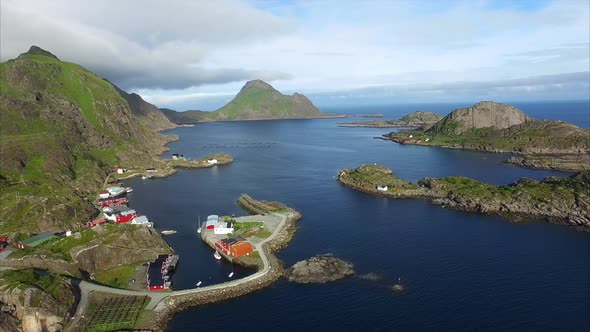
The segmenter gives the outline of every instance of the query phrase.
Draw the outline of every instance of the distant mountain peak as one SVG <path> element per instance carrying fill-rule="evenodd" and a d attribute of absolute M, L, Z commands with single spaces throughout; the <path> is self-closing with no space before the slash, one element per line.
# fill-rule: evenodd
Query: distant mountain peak
<path fill-rule="evenodd" d="M 42 48 L 35 45 L 32 45 L 29 50 L 25 53 L 21 54 L 21 56 L 24 55 L 40 55 L 50 57 L 58 60 L 60 59 L 50 52 L 43 49 Z"/>
<path fill-rule="evenodd" d="M 257 79 L 256 80 L 252 80 L 247 82 L 246 83 L 242 89 L 242 90 L 254 87 L 263 88 L 261 89 L 275 90 L 271 85 L 261 80 Z"/>

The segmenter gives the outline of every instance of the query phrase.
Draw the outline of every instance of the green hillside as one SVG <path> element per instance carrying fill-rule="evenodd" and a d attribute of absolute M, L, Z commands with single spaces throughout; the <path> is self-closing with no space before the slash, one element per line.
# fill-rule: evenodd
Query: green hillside
<path fill-rule="evenodd" d="M 290 96 L 282 94 L 267 83 L 260 80 L 248 81 L 233 100 L 221 108 L 213 112 L 192 111 L 182 112 L 176 112 L 169 110 L 164 111 L 167 117 L 172 121 L 176 123 L 185 123 L 201 121 L 247 120 L 267 119 L 313 118 L 330 116 L 320 112 L 306 96 L 296 93 Z"/>
<path fill-rule="evenodd" d="M 32 46 L 30 51 L 0 65 L 0 196 L 2 203 L 0 210 L 0 232 L 58 230 L 75 227 L 93 217 L 96 211 L 90 202 L 107 174 L 116 163 L 129 167 L 158 162 L 153 156 L 161 150 L 167 139 L 155 131 L 174 126 L 165 118 L 150 111 L 140 115 L 138 109 L 150 105 L 137 99 L 134 107 L 121 95 L 122 91 L 79 65 L 61 61 L 51 53 Z"/>

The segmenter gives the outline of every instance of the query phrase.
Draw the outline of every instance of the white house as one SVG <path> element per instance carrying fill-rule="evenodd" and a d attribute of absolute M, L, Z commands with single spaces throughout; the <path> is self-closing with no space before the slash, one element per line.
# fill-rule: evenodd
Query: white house
<path fill-rule="evenodd" d="M 130 223 L 132 224 L 136 224 L 145 226 L 149 227 L 153 227 L 153 223 L 149 221 L 147 217 L 142 215 L 142 216 L 135 217 Z"/>
<path fill-rule="evenodd" d="M 214 230 L 214 234 L 228 234 L 233 232 L 234 230 L 230 222 L 224 223 L 226 222 L 219 222 L 215 225 Z"/>
<path fill-rule="evenodd" d="M 209 164 L 217 164 L 218 162 L 218 160 L 216 159 L 208 159 L 207 162 Z"/>
<path fill-rule="evenodd" d="M 205 229 L 214 229 L 218 223 L 219 217 L 218 215 L 209 215 L 206 223 Z"/>
<path fill-rule="evenodd" d="M 388 191 L 388 186 L 384 186 L 378 185 L 377 188 L 377 190 L 382 191 Z"/>
<path fill-rule="evenodd" d="M 122 168 L 117 168 L 117 172 L 118 174 L 122 174 L 126 172 L 126 169 Z"/>

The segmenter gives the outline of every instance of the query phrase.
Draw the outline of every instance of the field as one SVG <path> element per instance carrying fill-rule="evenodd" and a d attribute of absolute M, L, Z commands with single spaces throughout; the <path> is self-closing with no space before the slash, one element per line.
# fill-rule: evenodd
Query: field
<path fill-rule="evenodd" d="M 148 304 L 148 297 L 130 296 L 106 297 L 100 294 L 92 294 L 88 310 L 86 315 L 88 322 L 85 331 L 92 332 L 123 330 L 133 329 L 138 318 L 143 309 Z"/>

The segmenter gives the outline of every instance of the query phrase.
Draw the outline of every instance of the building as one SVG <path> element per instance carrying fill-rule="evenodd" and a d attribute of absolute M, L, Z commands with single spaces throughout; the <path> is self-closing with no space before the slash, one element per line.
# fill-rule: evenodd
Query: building
<path fill-rule="evenodd" d="M 207 162 L 209 164 L 213 164 L 211 165 L 216 164 L 218 163 L 218 160 L 216 159 L 208 159 Z"/>
<path fill-rule="evenodd" d="M 137 212 L 134 210 L 129 210 L 120 213 L 116 216 L 116 220 L 115 218 L 116 223 L 125 223 L 130 221 L 136 217 L 137 217 Z"/>
<path fill-rule="evenodd" d="M 87 222 L 87 227 L 94 227 L 99 225 L 107 223 L 105 219 L 97 219 L 92 221 Z"/>
<path fill-rule="evenodd" d="M 157 172 L 157 169 L 153 168 L 147 168 L 146 171 L 148 173 L 153 173 Z"/>
<path fill-rule="evenodd" d="M 115 197 L 123 195 L 127 193 L 127 188 L 126 188 L 119 186 L 113 186 L 105 188 L 107 189 L 105 190 L 108 191 L 111 197 Z"/>
<path fill-rule="evenodd" d="M 109 197 L 110 195 L 109 191 L 105 190 L 101 190 L 99 193 L 99 198 L 101 199 L 105 199 Z"/>
<path fill-rule="evenodd" d="M 175 153 L 173 154 L 172 155 L 172 159 L 175 160 L 185 160 L 187 159 L 183 156 L 185 155 Z"/>
<path fill-rule="evenodd" d="M 379 185 L 375 188 L 377 188 L 377 190 L 382 191 L 388 191 L 388 186 L 383 185 Z"/>
<path fill-rule="evenodd" d="M 118 206 L 124 205 L 128 203 L 127 198 L 125 197 L 121 197 L 117 198 L 112 198 L 100 199 L 97 204 L 101 207 Z"/>
<path fill-rule="evenodd" d="M 141 225 L 149 227 L 153 227 L 153 223 L 149 221 L 147 217 L 144 215 L 140 216 L 138 216 L 132 219 L 130 223 L 133 224 Z"/>
<path fill-rule="evenodd" d="M 117 206 L 111 206 L 103 208 L 104 214 L 104 218 L 111 221 L 116 221 L 118 215 L 121 213 L 132 210 L 128 207 L 124 205 L 121 205 Z"/>
<path fill-rule="evenodd" d="M 35 247 L 43 243 L 56 238 L 58 237 L 53 233 L 51 232 L 44 232 L 39 234 L 22 241 L 17 243 L 16 247 L 22 249 L 30 248 Z"/>
<path fill-rule="evenodd" d="M 214 227 L 214 234 L 228 234 L 233 232 L 234 231 L 234 227 L 233 229 L 231 222 L 218 222 Z"/>
<path fill-rule="evenodd" d="M 219 216 L 217 215 L 209 215 L 207 219 L 207 221 L 205 225 L 205 229 L 212 230 L 213 230 L 218 223 L 219 219 Z"/>
<path fill-rule="evenodd" d="M 175 255 L 163 254 L 158 256 L 154 262 L 150 262 L 148 266 L 147 275 L 147 284 L 149 290 L 162 290 L 169 289 L 171 285 L 170 274 L 175 268 L 178 258 L 179 257 Z"/>
<path fill-rule="evenodd" d="M 231 257 L 238 258 L 244 255 L 248 255 L 254 251 L 254 246 L 246 240 L 240 237 L 234 237 L 222 239 L 216 242 L 215 245 L 218 250 L 226 255 Z"/>

